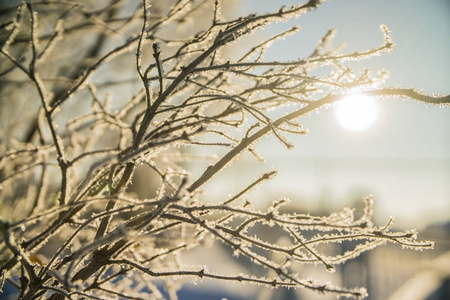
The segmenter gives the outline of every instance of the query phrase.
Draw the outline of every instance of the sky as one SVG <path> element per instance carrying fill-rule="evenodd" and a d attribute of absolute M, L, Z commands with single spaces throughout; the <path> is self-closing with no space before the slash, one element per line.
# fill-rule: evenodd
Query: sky
<path fill-rule="evenodd" d="M 378 116 L 373 124 L 365 130 L 352 132 L 342 127 L 337 121 L 335 108 L 323 109 L 319 112 L 303 119 L 303 124 L 311 133 L 307 136 L 287 136 L 297 146 L 289 151 L 273 138 L 265 139 L 257 145 L 257 150 L 267 159 L 265 164 L 249 161 L 243 168 L 242 174 L 256 179 L 261 172 L 279 169 L 277 177 L 254 192 L 255 198 L 262 197 L 274 200 L 281 196 L 289 197 L 294 204 L 309 210 L 320 206 L 335 210 L 347 205 L 353 206 L 365 196 L 373 194 L 377 223 L 384 223 L 391 215 L 396 217 L 396 225 L 401 228 L 421 228 L 427 225 L 450 221 L 450 108 L 422 104 L 406 99 L 377 99 Z M 384 41 L 379 26 L 384 23 L 389 27 L 394 41 L 397 45 L 393 52 L 348 65 L 357 70 L 370 69 L 374 71 L 385 69 L 390 73 L 386 86 L 409 88 L 413 87 L 426 93 L 449 94 L 450 66 L 450 1 L 444 0 L 421 1 L 413 0 L 380 1 L 357 0 L 331 1 L 322 4 L 320 8 L 299 18 L 267 28 L 263 34 L 272 35 L 294 25 L 301 25 L 301 31 L 295 35 L 275 43 L 265 56 L 265 60 L 286 60 L 302 58 L 310 54 L 321 37 L 331 28 L 337 29 L 335 44 L 347 43 L 344 51 L 366 50 L 381 45 Z M 248 0 L 240 13 L 267 12 L 278 8 L 283 4 L 289 5 L 299 3 L 292 1 L 256 1 Z M 224 171 L 222 176 L 233 175 L 234 169 Z M 218 183 L 216 192 L 222 189 Z M 242 184 L 236 179 L 236 186 Z"/>
<path fill-rule="evenodd" d="M 313 214 L 321 207 L 334 212 L 346 205 L 354 206 L 362 202 L 363 197 L 373 193 L 376 224 L 381 225 L 392 216 L 396 216 L 398 228 L 422 228 L 426 225 L 450 221 L 450 107 L 443 108 L 399 99 L 377 99 L 378 115 L 372 126 L 363 131 L 351 132 L 342 127 L 338 122 L 333 108 L 324 109 L 302 120 L 304 125 L 311 133 L 307 136 L 286 136 L 296 146 L 289 151 L 273 138 L 266 138 L 256 145 L 257 152 L 267 159 L 263 164 L 252 158 L 241 161 L 238 174 L 232 166 L 226 169 L 209 183 L 214 189 L 204 189 L 217 195 L 230 192 L 229 185 L 234 185 L 234 190 L 244 187 L 262 173 L 277 168 L 278 176 L 251 194 L 253 202 L 275 200 L 282 196 L 290 198 L 293 205 Z M 385 24 L 390 28 L 396 47 L 393 53 L 351 64 L 356 69 L 387 69 L 391 74 L 387 86 L 414 87 L 427 93 L 450 94 L 450 88 L 450 6 L 450 0 L 331 0 L 326 2 L 316 11 L 310 12 L 298 19 L 268 27 L 263 34 L 270 36 L 294 25 L 302 26 L 302 30 L 296 35 L 275 43 L 267 53 L 265 59 L 293 60 L 309 55 L 321 37 L 331 28 L 337 29 L 336 44 L 347 43 L 345 51 L 364 50 L 381 45 L 384 41 L 378 25 Z M 283 2 L 288 6 L 299 2 L 274 0 L 239 0 L 232 3 L 244 6 L 235 14 L 244 15 L 254 12 L 262 13 L 278 9 Z"/>

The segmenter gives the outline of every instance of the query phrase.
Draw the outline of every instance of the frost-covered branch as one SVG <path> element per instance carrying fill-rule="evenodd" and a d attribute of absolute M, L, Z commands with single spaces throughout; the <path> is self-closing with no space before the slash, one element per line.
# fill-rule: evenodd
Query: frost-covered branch
<path fill-rule="evenodd" d="M 366 296 L 365 288 L 350 289 L 300 278 L 295 268 L 308 264 L 316 264 L 328 271 L 376 247 L 389 243 L 416 250 L 431 249 L 434 242 L 418 240 L 415 231 L 394 232 L 391 221 L 380 227 L 373 224 L 372 198 L 367 198 L 363 216 L 355 220 L 352 209 L 347 208 L 327 216 L 315 216 L 294 212 L 285 198 L 276 199 L 267 209 L 255 209 L 249 192 L 276 175 L 276 171 L 266 172 L 239 191 L 230 191 L 229 198 L 204 199 L 202 192 L 208 181 L 247 151 L 263 162 L 257 151 L 257 141 L 272 133 L 283 146 L 294 147 L 288 136 L 308 134 L 301 123 L 303 117 L 325 106 L 329 106 L 355 91 L 378 97 L 401 97 L 432 104 L 449 105 L 449 96 L 430 95 L 411 89 L 384 87 L 385 72 L 374 75 L 369 69 L 359 74 L 345 65 L 347 61 L 363 61 L 393 50 L 395 45 L 386 26 L 380 26 L 385 41 L 377 47 L 360 52 L 345 53 L 333 44 L 334 30 L 328 31 L 309 56 L 293 61 L 267 61 L 263 55 L 272 43 L 296 33 L 300 28 L 294 27 L 252 45 L 244 44 L 243 55 L 224 61 L 223 52 L 274 22 L 296 18 L 320 6 L 322 1 L 310 1 L 264 14 L 253 14 L 238 18 L 229 18 L 221 13 L 226 2 L 216 0 L 181 0 L 171 1 L 104 0 L 91 3 L 83 1 L 44 1 L 17 6 L 17 13 L 0 28 L 0 96 L 14 105 L 31 108 L 20 112 L 19 123 L 2 123 L 2 139 L 0 159 L 0 230 L 0 276 L 17 288 L 21 299 L 58 299 L 79 297 L 97 299 L 113 296 L 135 299 L 163 297 L 155 280 L 163 280 L 174 295 L 178 287 L 170 284 L 170 278 L 190 277 L 258 284 L 265 287 L 303 288 L 357 298 Z M 182 258 L 189 253 L 208 249 L 207 240 L 213 241 L 213 247 L 231 250 L 230 262 L 245 256 L 261 273 L 227 273 L 222 270 L 209 270 L 199 255 L 197 265 L 185 265 Z M 191 175 L 191 165 L 210 161 L 197 178 Z M 330 253 L 323 248 L 343 243 L 348 245 L 345 251 Z M 264 233 L 269 231 L 276 231 L 276 237 L 287 239 L 285 245 Z M 200 147 L 209 147 L 215 155 L 201 155 Z M 134 292 L 136 284 L 146 288 Z"/>

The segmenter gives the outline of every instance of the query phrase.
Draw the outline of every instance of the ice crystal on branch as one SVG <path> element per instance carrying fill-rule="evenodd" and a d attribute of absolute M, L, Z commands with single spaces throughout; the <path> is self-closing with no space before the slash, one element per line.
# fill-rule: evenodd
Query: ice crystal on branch
<path fill-rule="evenodd" d="M 376 77 L 369 69 L 358 75 L 343 64 L 349 60 L 363 60 L 393 49 L 394 44 L 386 25 L 381 26 L 385 44 L 362 52 L 343 53 L 341 48 L 332 45 L 336 30 L 330 30 L 320 41 L 310 56 L 292 61 L 265 61 L 264 54 L 270 45 L 297 32 L 299 28 L 295 27 L 246 47 L 244 53 L 227 60 L 233 46 L 272 23 L 299 17 L 313 9 L 320 8 L 322 1 L 311 1 L 264 14 L 251 14 L 245 17 L 228 18 L 225 11 L 228 2 L 217 0 L 144 1 L 128 0 L 88 2 L 83 0 L 27 2 L 19 5 L 0 28 L 0 97 L 29 106 L 31 110 L 22 112 L 17 124 L 3 120 L 0 162 L 1 187 L 0 218 L 0 290 L 6 280 L 18 289 L 21 299 L 106 298 L 162 298 L 161 281 L 172 300 L 186 278 L 251 283 L 270 288 L 302 288 L 360 299 L 367 294 L 364 288 L 350 289 L 301 278 L 297 272 L 299 265 L 312 264 L 331 272 L 340 264 L 382 244 L 391 243 L 417 250 L 432 248 L 433 242 L 418 241 L 415 231 L 391 232 L 392 221 L 381 227 L 373 226 L 373 200 L 368 196 L 362 216 L 356 220 L 350 207 L 324 217 L 292 212 L 287 198 L 278 198 L 265 210 L 255 209 L 250 191 L 274 177 L 277 171 L 270 171 L 251 181 L 239 191 L 229 191 L 229 196 L 216 195 L 207 201 L 201 196 L 206 182 L 248 152 L 263 162 L 256 143 L 265 136 L 274 135 L 283 146 L 291 148 L 290 135 L 308 133 L 302 126 L 301 118 L 338 100 L 352 89 L 365 90 L 368 95 L 405 97 L 428 103 L 447 104 L 449 97 L 429 96 L 412 89 L 378 88 L 388 73 L 382 70 Z M 252 265 L 252 269 L 241 267 L 236 271 L 207 265 L 203 260 L 212 255 L 226 255 L 231 264 L 246 258 Z M 346 252 L 329 254 L 326 247 L 338 243 L 349 243 Z M 187 162 L 203 165 L 208 165 L 194 176 Z M 332 66 L 328 74 L 314 75 L 322 66 Z M 209 153 L 196 152 L 200 147 L 211 149 Z"/>

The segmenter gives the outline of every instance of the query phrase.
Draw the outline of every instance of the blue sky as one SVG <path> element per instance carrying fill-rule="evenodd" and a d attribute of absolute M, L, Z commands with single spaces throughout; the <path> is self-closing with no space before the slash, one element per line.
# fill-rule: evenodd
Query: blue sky
<path fill-rule="evenodd" d="M 250 162 L 245 172 L 247 176 L 257 177 L 259 172 L 277 168 L 279 173 L 276 179 L 260 188 L 254 196 L 287 196 L 295 203 L 308 208 L 315 208 L 318 203 L 333 209 L 338 209 L 345 205 L 353 205 L 355 200 L 373 192 L 379 222 L 383 222 L 392 215 L 397 217 L 397 226 L 402 227 L 422 227 L 429 223 L 450 221 L 450 132 L 450 107 L 442 108 L 400 99 L 379 99 L 378 104 L 378 118 L 369 129 L 359 132 L 350 132 L 339 126 L 332 108 L 303 119 L 303 125 L 311 131 L 308 137 L 289 137 L 297 147 L 289 151 L 273 139 L 263 140 L 257 148 L 267 160 L 265 165 Z M 381 45 L 384 40 L 378 25 L 386 23 L 391 31 L 396 47 L 394 52 L 349 65 L 357 70 L 370 69 L 374 71 L 386 69 L 391 73 L 386 86 L 414 87 L 428 93 L 450 94 L 450 64 L 450 1 L 444 0 L 421 1 L 413 0 L 380 1 L 357 0 L 331 1 L 326 2 L 317 10 L 287 23 L 279 23 L 263 32 L 268 35 L 296 25 L 302 26 L 302 30 L 296 35 L 275 43 L 267 54 L 265 59 L 296 59 L 309 55 L 321 37 L 331 28 L 337 29 L 336 44 L 347 43 L 345 51 L 364 50 Z M 245 8 L 249 13 L 253 11 L 264 12 L 279 8 L 281 4 L 297 4 L 292 1 L 248 1 Z"/>

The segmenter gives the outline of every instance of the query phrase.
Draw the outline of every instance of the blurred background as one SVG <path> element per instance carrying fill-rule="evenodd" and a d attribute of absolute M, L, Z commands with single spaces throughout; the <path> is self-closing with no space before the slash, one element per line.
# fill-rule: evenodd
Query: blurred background
<path fill-rule="evenodd" d="M 308 266 L 301 270 L 300 276 L 347 287 L 367 286 L 370 300 L 398 299 L 447 300 L 450 296 L 450 108 L 417 103 L 409 100 L 386 98 L 375 101 L 377 113 L 373 123 L 363 130 L 353 131 L 346 129 L 337 119 L 335 106 L 302 118 L 303 126 L 311 132 L 306 136 L 286 136 L 296 146 L 289 151 L 276 138 L 268 137 L 258 142 L 255 150 L 266 159 L 264 163 L 249 155 L 231 165 L 204 186 L 204 198 L 210 201 L 219 200 L 232 191 L 239 191 L 263 173 L 276 169 L 279 174 L 248 195 L 256 206 L 263 208 L 280 197 L 287 197 L 292 201 L 290 207 L 296 211 L 313 215 L 327 215 L 347 205 L 361 211 L 364 197 L 373 194 L 376 225 L 383 226 L 392 215 L 396 218 L 395 229 L 402 230 L 416 228 L 419 232 L 419 240 L 436 240 L 436 250 L 420 252 L 389 245 L 370 251 L 338 268 L 336 274 L 330 274 L 319 268 Z M 449 94 L 450 70 L 450 1 L 388 0 L 332 0 L 322 4 L 318 10 L 305 14 L 301 18 L 274 24 L 246 39 L 249 43 L 256 44 L 295 25 L 303 28 L 295 35 L 274 43 L 265 55 L 265 60 L 294 60 L 309 56 L 321 38 L 332 28 L 337 30 L 335 45 L 345 43 L 344 52 L 361 51 L 380 46 L 384 39 L 379 27 L 382 23 L 388 26 L 397 45 L 393 52 L 366 60 L 346 63 L 352 69 L 362 72 L 366 69 L 388 71 L 390 75 L 386 85 L 394 87 L 413 87 L 426 93 Z M 204 280 L 187 283 L 179 294 L 179 299 L 261 299 L 335 299 L 334 295 L 320 295 L 300 289 L 296 290 L 283 289 L 269 290 L 250 285 L 232 284 Z M 211 248 L 198 253 L 211 271 L 217 268 L 226 273 L 238 273 L 251 265 L 246 259 L 230 259 L 233 253 L 216 242 Z M 223 0 L 223 13 L 231 18 L 256 12 L 261 13 L 277 10 L 283 5 L 299 4 L 299 1 L 250 0 Z M 194 179 L 204 170 L 205 164 L 194 164 L 189 167 Z M 346 249 L 335 249 L 340 252 Z"/>
<path fill-rule="evenodd" d="M 349 131 L 339 124 L 334 108 L 323 109 L 318 113 L 302 119 L 304 125 L 310 132 L 309 136 L 288 137 L 297 146 L 289 151 L 273 139 L 262 140 L 258 149 L 268 161 L 262 168 L 273 166 L 279 170 L 278 176 L 270 183 L 274 194 L 282 193 L 311 207 L 322 205 L 334 209 L 348 204 L 364 195 L 373 194 L 380 222 L 392 215 L 404 226 L 415 226 L 419 229 L 433 223 L 449 221 L 450 214 L 450 113 L 448 109 L 401 99 L 377 99 L 376 104 L 378 112 L 375 120 L 368 128 L 358 131 Z M 382 36 L 378 25 L 386 24 L 391 31 L 396 47 L 393 52 L 359 62 L 346 63 L 356 70 L 370 69 L 374 72 L 384 69 L 390 73 L 386 86 L 409 88 L 413 87 L 426 93 L 449 94 L 450 66 L 450 2 L 445 0 L 421 1 L 327 1 L 318 10 L 286 23 L 280 23 L 259 34 L 270 35 L 294 25 L 302 26 L 302 30 L 295 35 L 273 44 L 265 56 L 266 60 L 292 60 L 304 57 L 310 54 L 321 37 L 331 28 L 338 29 L 334 44 L 346 43 L 345 51 L 362 51 L 382 44 Z M 253 11 L 264 12 L 275 9 L 282 2 L 289 6 L 293 1 L 247 1 L 243 4 L 244 15 Z"/>
<path fill-rule="evenodd" d="M 450 127 L 450 109 L 396 98 L 376 99 L 377 115 L 372 124 L 363 130 L 351 131 L 342 126 L 337 119 L 335 107 L 322 110 L 302 119 L 303 126 L 311 131 L 308 136 L 287 136 L 296 147 L 289 150 L 274 138 L 266 138 L 258 143 L 256 149 L 267 160 L 264 164 L 249 156 L 225 170 L 205 186 L 205 199 L 228 192 L 233 184 L 236 190 L 247 185 L 241 178 L 256 178 L 263 172 L 278 169 L 278 176 L 251 193 L 252 200 L 263 207 L 281 196 L 288 197 L 297 210 L 322 216 L 345 206 L 360 208 L 366 195 L 373 194 L 375 208 L 374 222 L 380 226 L 386 223 L 392 215 L 397 219 L 394 228 L 401 230 L 416 228 L 419 232 L 419 239 L 430 239 L 436 241 L 436 250 L 419 252 L 388 245 L 369 252 L 339 269 L 341 284 L 348 287 L 367 286 L 370 299 L 416 299 L 439 300 L 450 299 Z M 368 60 L 346 63 L 355 70 L 370 69 L 374 72 L 385 69 L 390 75 L 385 86 L 415 88 L 426 93 L 450 94 L 450 1 L 444 0 L 421 1 L 415 0 L 379 1 L 361 0 L 327 1 L 318 10 L 291 21 L 270 26 L 263 32 L 257 32 L 254 39 L 270 36 L 294 25 L 302 26 L 300 32 L 272 45 L 265 56 L 265 60 L 294 60 L 311 54 L 320 38 L 333 28 L 337 30 L 335 45 L 345 43 L 345 52 L 362 51 L 379 46 L 384 41 L 379 27 L 382 23 L 389 27 L 396 46 L 393 53 L 386 53 Z M 224 12 L 233 15 L 246 15 L 256 11 L 260 13 L 299 3 L 295 1 L 249 1 L 241 1 L 232 8 L 224 6 Z M 227 299 L 296 299 L 335 299 L 335 296 L 322 296 L 304 291 L 278 290 L 270 294 L 244 293 Z M 311 267 L 305 273 L 317 280 L 329 280 L 338 285 L 335 275 L 324 274 Z"/>

